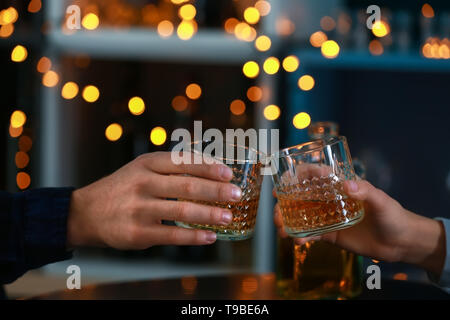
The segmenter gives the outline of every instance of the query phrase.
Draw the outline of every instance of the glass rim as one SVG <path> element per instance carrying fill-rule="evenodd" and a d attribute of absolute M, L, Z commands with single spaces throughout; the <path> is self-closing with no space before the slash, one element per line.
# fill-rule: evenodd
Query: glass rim
<path fill-rule="evenodd" d="M 348 141 L 345 136 L 334 136 L 326 139 L 318 139 L 312 140 L 296 145 L 282 149 L 274 153 L 269 157 L 272 159 L 279 158 L 283 158 L 289 156 L 300 154 L 306 154 L 311 152 L 315 152 L 323 149 L 328 146 L 332 146 L 339 143 Z M 306 146 L 318 142 L 322 145 L 307 150 L 301 151 L 302 148 Z M 295 149 L 299 150 L 293 154 L 288 152 Z"/>
<path fill-rule="evenodd" d="M 251 151 L 252 152 L 258 156 L 254 159 L 231 159 L 224 156 L 223 157 L 211 156 L 212 158 L 225 162 L 229 161 L 230 162 L 237 162 L 248 163 L 253 161 L 258 162 L 258 157 L 260 156 L 266 158 L 267 158 L 267 155 L 263 152 L 251 147 L 248 147 L 244 145 L 240 145 L 235 143 L 228 142 L 224 141 L 226 142 L 223 142 L 223 146 L 231 146 Z M 198 141 L 194 141 L 189 144 L 190 146 L 201 143 L 202 142 L 214 142 L 210 140 L 196 140 Z M 197 152 L 199 151 L 191 148 L 191 151 Z M 204 155 L 203 151 L 199 153 Z"/>

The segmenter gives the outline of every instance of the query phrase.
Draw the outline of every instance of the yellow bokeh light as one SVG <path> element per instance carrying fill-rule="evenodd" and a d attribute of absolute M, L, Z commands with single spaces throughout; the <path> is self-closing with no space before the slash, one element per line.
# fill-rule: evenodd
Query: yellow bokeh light
<path fill-rule="evenodd" d="M 78 85 L 74 82 L 67 82 L 63 87 L 61 91 L 61 94 L 63 98 L 68 100 L 73 99 L 78 95 L 79 89 Z"/>
<path fill-rule="evenodd" d="M 332 40 L 328 40 L 324 42 L 321 47 L 321 51 L 323 56 L 330 59 L 337 57 L 339 54 L 340 48 L 338 44 L 334 41 Z"/>
<path fill-rule="evenodd" d="M 106 128 L 105 133 L 106 138 L 110 141 L 116 141 L 120 139 L 123 133 L 123 130 L 121 125 L 116 123 L 112 123 L 114 124 L 111 124 Z"/>
<path fill-rule="evenodd" d="M 270 13 L 271 9 L 271 6 L 269 2 L 264 0 L 260 0 L 255 3 L 255 8 L 258 10 L 260 15 L 262 16 L 266 16 Z"/>
<path fill-rule="evenodd" d="M 224 27 L 226 32 L 233 35 L 235 28 L 239 22 L 236 18 L 228 18 L 225 22 Z"/>
<path fill-rule="evenodd" d="M 16 177 L 17 187 L 18 185 L 19 189 L 23 190 L 29 187 L 31 182 L 31 178 L 30 177 L 27 173 L 23 172 L 19 172 Z"/>
<path fill-rule="evenodd" d="M 245 104 L 242 100 L 236 99 L 237 100 L 232 101 L 230 105 L 230 110 L 232 114 L 237 115 L 241 115 L 245 113 L 246 108 Z"/>
<path fill-rule="evenodd" d="M 11 60 L 15 62 L 21 62 L 25 61 L 28 55 L 28 51 L 27 50 L 24 46 L 20 45 L 17 45 L 13 50 L 11 54 Z"/>
<path fill-rule="evenodd" d="M 50 88 L 51 87 L 53 87 L 57 85 L 59 81 L 59 77 L 57 73 L 53 71 L 47 71 L 43 76 L 42 81 L 43 85 Z"/>
<path fill-rule="evenodd" d="M 309 114 L 305 112 L 301 112 L 297 114 L 296 114 L 293 119 L 293 125 L 298 129 L 303 129 L 307 128 L 310 124 L 311 122 L 311 118 Z"/>
<path fill-rule="evenodd" d="M 165 143 L 167 138 L 167 134 L 165 129 L 161 127 L 157 127 L 153 128 L 150 134 L 150 139 L 153 144 L 157 146 L 163 145 Z"/>
<path fill-rule="evenodd" d="M 82 94 L 83 97 L 86 102 L 92 103 L 96 102 L 99 98 L 100 97 L 100 93 L 98 88 L 92 85 L 89 85 L 85 87 Z"/>
<path fill-rule="evenodd" d="M 195 100 L 201 97 L 202 91 L 201 87 L 197 84 L 196 83 L 192 83 L 187 86 L 185 92 L 186 90 L 186 96 L 190 98 L 191 100 Z"/>
<path fill-rule="evenodd" d="M 234 31 L 236 38 L 237 38 L 244 41 L 250 42 L 256 39 L 257 33 L 255 29 L 246 23 L 245 22 L 241 22 L 236 25 Z"/>
<path fill-rule="evenodd" d="M 188 107 L 188 100 L 183 96 L 177 96 L 173 98 L 172 102 L 172 106 L 174 109 L 175 110 L 180 112 L 186 110 Z"/>
<path fill-rule="evenodd" d="M 134 115 L 141 115 L 145 110 L 145 103 L 142 98 L 138 97 L 134 97 L 130 99 L 128 105 L 129 111 Z"/>
<path fill-rule="evenodd" d="M 422 7 L 421 11 L 423 16 L 427 18 L 433 18 L 435 14 L 434 15 L 434 10 L 430 4 L 426 3 L 422 6 Z"/>
<path fill-rule="evenodd" d="M 185 4 L 179 8 L 178 14 L 181 19 L 187 20 L 191 20 L 195 18 L 197 12 L 195 6 L 191 4 Z"/>
<path fill-rule="evenodd" d="M 382 43 L 378 40 L 372 40 L 369 44 L 369 50 L 372 55 L 379 55 L 383 54 L 384 50 Z"/>
<path fill-rule="evenodd" d="M 438 51 L 439 53 L 439 57 L 443 59 L 449 59 L 450 57 L 450 48 L 445 44 L 441 44 Z"/>
<path fill-rule="evenodd" d="M 249 7 L 245 9 L 244 14 L 244 18 L 246 22 L 250 24 L 254 24 L 258 23 L 260 19 L 260 15 L 259 10 L 254 7 Z"/>
<path fill-rule="evenodd" d="M 320 23 L 321 28 L 326 31 L 330 31 L 334 29 L 336 27 L 336 23 L 334 19 L 328 16 L 325 16 L 321 18 Z"/>
<path fill-rule="evenodd" d="M 12 24 L 6 24 L 8 25 L 4 25 L 0 26 L 0 37 L 3 38 L 7 38 L 13 34 L 14 30 L 14 25 Z"/>
<path fill-rule="evenodd" d="M 23 126 L 26 122 L 27 118 L 24 112 L 20 110 L 17 110 L 13 112 L 10 119 L 10 124 L 12 128 L 19 128 Z"/>
<path fill-rule="evenodd" d="M 9 129 L 9 133 L 12 138 L 16 138 L 20 136 L 23 132 L 23 128 L 22 126 L 17 128 L 13 128 L 10 124 Z"/>
<path fill-rule="evenodd" d="M 390 28 L 388 24 L 384 21 L 377 21 L 373 24 L 372 28 L 372 32 L 375 36 L 379 37 L 383 37 L 387 35 L 390 31 Z"/>
<path fill-rule="evenodd" d="M 174 30 L 174 27 L 171 21 L 167 20 L 160 21 L 157 27 L 157 31 L 160 36 L 166 38 L 164 37 L 168 37 L 172 35 Z"/>
<path fill-rule="evenodd" d="M 327 35 L 324 32 L 320 31 L 316 31 L 318 32 L 314 32 L 310 37 L 310 42 L 313 47 L 321 47 L 324 42 L 328 40 L 328 39 Z"/>
<path fill-rule="evenodd" d="M 281 112 L 279 107 L 275 105 L 270 105 L 266 106 L 263 113 L 264 113 L 264 117 L 268 120 L 272 121 L 278 119 L 281 113 Z"/>
<path fill-rule="evenodd" d="M 177 34 L 180 39 L 183 40 L 187 40 L 191 39 L 195 32 L 195 24 L 194 26 L 195 21 L 193 21 L 183 20 L 178 26 L 177 30 Z"/>
<path fill-rule="evenodd" d="M 250 78 L 254 78 L 258 76 L 259 74 L 259 68 L 258 64 L 254 61 L 249 61 L 245 63 L 243 67 L 243 72 L 246 77 Z"/>
<path fill-rule="evenodd" d="M 20 151 L 16 153 L 15 158 L 15 163 L 17 167 L 17 168 L 22 169 L 26 167 L 29 163 L 30 159 L 27 153 L 22 151 Z"/>
<path fill-rule="evenodd" d="M 304 91 L 308 91 L 312 89 L 315 85 L 315 81 L 313 77 L 309 75 L 303 75 L 303 76 L 299 78 L 298 83 L 299 88 Z"/>
<path fill-rule="evenodd" d="M 50 59 L 44 56 L 38 62 L 37 67 L 37 71 L 41 73 L 45 73 L 48 72 L 51 68 L 52 64 Z"/>
<path fill-rule="evenodd" d="M 8 9 L 1 10 L 0 13 L 0 24 L 2 25 L 6 25 L 15 23 L 18 19 L 18 14 L 17 10 L 13 7 L 9 7 Z"/>
<path fill-rule="evenodd" d="M 247 91 L 247 97 L 250 101 L 255 102 L 257 102 L 261 100 L 262 98 L 263 92 L 261 88 L 256 86 L 251 86 Z"/>
<path fill-rule="evenodd" d="M 42 3 L 41 0 L 31 0 L 28 6 L 28 11 L 32 13 L 36 13 L 40 11 L 42 7 Z"/>
<path fill-rule="evenodd" d="M 83 17 L 82 21 L 82 25 L 85 29 L 90 30 L 94 30 L 98 28 L 100 22 L 98 17 L 96 14 L 92 13 L 89 13 Z"/>
<path fill-rule="evenodd" d="M 190 0 L 171 0 L 172 3 L 178 5 L 189 1 Z"/>
<path fill-rule="evenodd" d="M 268 51 L 271 47 L 271 39 L 267 36 L 263 35 L 256 38 L 255 43 L 255 45 L 256 49 L 262 52 Z"/>
<path fill-rule="evenodd" d="M 263 68 L 266 73 L 270 75 L 277 73 L 280 67 L 280 63 L 277 57 L 269 57 L 264 61 Z"/>
<path fill-rule="evenodd" d="M 293 55 L 289 55 L 291 56 L 288 56 L 284 59 L 282 64 L 285 71 L 289 72 L 293 72 L 297 70 L 298 68 L 300 63 L 299 59 L 295 56 Z"/>

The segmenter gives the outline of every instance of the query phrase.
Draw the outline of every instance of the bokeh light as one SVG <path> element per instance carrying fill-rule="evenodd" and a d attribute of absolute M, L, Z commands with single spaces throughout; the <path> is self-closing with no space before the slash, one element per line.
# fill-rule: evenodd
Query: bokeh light
<path fill-rule="evenodd" d="M 320 31 L 316 31 L 318 32 L 314 32 L 310 37 L 310 42 L 313 47 L 321 47 L 324 42 L 328 40 L 328 39 L 327 35 L 324 32 Z"/>
<path fill-rule="evenodd" d="M 268 36 L 264 35 L 257 37 L 255 41 L 255 46 L 257 50 L 263 52 L 268 51 L 271 47 L 271 40 Z"/>
<path fill-rule="evenodd" d="M 25 61 L 28 55 L 28 51 L 27 50 L 24 46 L 20 45 L 17 45 L 13 50 L 11 54 L 11 60 L 14 62 L 21 62 Z"/>
<path fill-rule="evenodd" d="M 10 124 L 9 129 L 9 133 L 12 138 L 16 138 L 20 136 L 23 132 L 23 128 L 22 126 L 17 128 L 13 128 Z"/>
<path fill-rule="evenodd" d="M 134 97 L 129 100 L 128 105 L 129 111 L 134 115 L 141 115 L 145 110 L 145 103 L 142 98 L 138 97 Z"/>
<path fill-rule="evenodd" d="M 245 104 L 242 100 L 236 99 L 237 100 L 232 101 L 230 105 L 230 110 L 232 114 L 237 115 L 241 115 L 245 113 L 246 108 Z"/>
<path fill-rule="evenodd" d="M 434 10 L 430 4 L 426 3 L 422 6 L 421 11 L 423 16 L 427 18 L 433 18 L 435 14 L 434 11 Z"/>
<path fill-rule="evenodd" d="M 264 61 L 263 68 L 266 73 L 270 75 L 277 73 L 280 67 L 280 63 L 277 57 L 269 57 Z"/>
<path fill-rule="evenodd" d="M 378 40 L 374 39 L 376 40 L 372 40 L 369 44 L 369 50 L 372 55 L 376 55 L 377 56 L 383 54 L 384 50 L 382 43 Z"/>
<path fill-rule="evenodd" d="M 157 146 L 163 145 L 165 143 L 167 138 L 167 134 L 165 129 L 161 127 L 157 127 L 153 128 L 150 134 L 150 139 L 153 144 Z"/>
<path fill-rule="evenodd" d="M 259 22 L 260 18 L 260 14 L 259 10 L 254 7 L 249 7 L 244 10 L 244 18 L 247 23 L 251 24 L 255 24 Z"/>
<path fill-rule="evenodd" d="M 372 33 L 377 37 L 383 37 L 387 35 L 390 31 L 390 28 L 387 22 L 381 20 L 375 22 L 372 27 Z"/>
<path fill-rule="evenodd" d="M 63 87 L 61 91 L 61 94 L 63 98 L 68 100 L 73 99 L 78 95 L 79 89 L 78 85 L 74 82 L 67 82 Z"/>
<path fill-rule="evenodd" d="M 100 96 L 100 92 L 98 88 L 92 85 L 89 85 L 85 87 L 82 94 L 83 98 L 86 102 L 92 103 L 96 102 L 99 98 Z"/>
<path fill-rule="evenodd" d="M 258 76 L 259 74 L 259 65 L 254 61 L 249 61 L 245 63 L 243 67 L 243 72 L 246 77 L 250 78 L 254 78 Z"/>
<path fill-rule="evenodd" d="M 82 21 L 82 25 L 85 29 L 90 30 L 94 30 L 98 28 L 100 22 L 98 17 L 96 14 L 92 13 L 89 13 L 83 17 Z"/>
<path fill-rule="evenodd" d="M 37 71 L 41 73 L 45 73 L 48 72 L 51 68 L 52 64 L 50 59 L 44 56 L 38 62 L 37 67 Z"/>
<path fill-rule="evenodd" d="M 6 25 L 15 23 L 18 19 L 18 14 L 17 10 L 13 7 L 10 7 L 6 9 L 0 11 L 0 24 L 2 25 Z"/>
<path fill-rule="evenodd" d="M 174 30 L 174 27 L 171 21 L 167 20 L 160 21 L 157 27 L 157 31 L 160 36 L 164 38 L 168 37 L 172 35 Z"/>
<path fill-rule="evenodd" d="M 27 10 L 31 13 L 36 13 L 40 11 L 42 7 L 42 3 L 41 0 L 31 0 L 28 6 Z"/>
<path fill-rule="evenodd" d="M 321 28 L 326 31 L 331 31 L 336 27 L 336 23 L 334 19 L 328 16 L 325 16 L 321 18 L 320 23 Z"/>
<path fill-rule="evenodd" d="M 43 85 L 50 88 L 53 87 L 55 87 L 59 82 L 59 76 L 56 72 L 49 70 L 51 71 L 48 71 L 43 75 L 42 82 Z"/>
<path fill-rule="evenodd" d="M 321 47 L 321 51 L 323 56 L 330 59 L 337 57 L 339 55 L 340 49 L 339 45 L 333 40 L 328 40 L 324 42 Z"/>
<path fill-rule="evenodd" d="M 191 4 L 185 4 L 179 8 L 178 14 L 181 19 L 187 20 L 191 20 L 195 18 L 197 12 L 195 6 Z"/>
<path fill-rule="evenodd" d="M 293 55 L 289 55 L 291 56 L 288 56 L 284 59 L 282 64 L 285 71 L 289 72 L 293 72 L 297 70 L 298 68 L 300 63 L 299 59 L 295 56 Z"/>
<path fill-rule="evenodd" d="M 15 158 L 15 163 L 17 167 L 17 168 L 22 169 L 29 165 L 30 158 L 26 152 L 20 151 L 16 153 Z"/>
<path fill-rule="evenodd" d="M 106 138 L 110 141 L 116 141 L 120 139 L 123 133 L 123 130 L 121 125 L 116 123 L 112 123 L 114 124 L 111 124 L 106 128 L 105 133 Z"/>
<path fill-rule="evenodd" d="M 255 102 L 257 102 L 261 100 L 262 98 L 263 92 L 261 88 L 257 86 L 251 86 L 247 91 L 247 97 L 250 101 Z"/>
<path fill-rule="evenodd" d="M 172 101 L 172 105 L 173 109 L 179 112 L 181 112 L 187 109 L 188 107 L 188 100 L 183 96 L 175 96 Z"/>
<path fill-rule="evenodd" d="M 281 36 L 287 37 L 288 36 L 294 33 L 295 29 L 295 25 L 289 18 L 281 16 L 282 17 L 277 18 L 275 26 L 277 33 Z"/>
<path fill-rule="evenodd" d="M 281 113 L 280 109 L 278 106 L 274 105 L 269 105 L 267 106 L 266 106 L 263 112 L 265 118 L 268 120 L 272 121 L 278 119 Z"/>
<path fill-rule="evenodd" d="M 230 34 L 233 34 L 236 26 L 239 22 L 236 18 L 228 18 L 225 22 L 224 27 L 226 32 Z"/>
<path fill-rule="evenodd" d="M 17 110 L 13 112 L 10 118 L 10 124 L 12 128 L 19 128 L 23 126 L 26 122 L 27 118 L 24 112 L 20 110 Z"/>
<path fill-rule="evenodd" d="M 296 114 L 293 119 L 293 125 L 298 129 L 303 129 L 307 128 L 310 124 L 311 122 L 311 118 L 309 114 L 305 112 L 301 112 L 297 114 Z"/>
<path fill-rule="evenodd" d="M 195 32 L 196 27 L 194 26 L 195 21 L 189 20 L 183 20 L 178 26 L 177 30 L 177 34 L 180 39 L 183 40 L 188 40 L 192 38 Z"/>
<path fill-rule="evenodd" d="M 19 172 L 16 177 L 16 182 L 18 187 L 22 190 L 26 189 L 30 186 L 31 182 L 31 178 L 30 178 L 29 174 L 28 174 L 24 172 Z"/>
<path fill-rule="evenodd" d="M 299 88 L 304 91 L 308 91 L 315 87 L 315 81 L 313 77 L 309 75 L 303 75 L 303 76 L 299 78 L 298 83 Z"/>
<path fill-rule="evenodd" d="M 24 152 L 28 152 L 31 150 L 33 143 L 32 139 L 28 136 L 24 135 L 20 137 L 18 143 L 19 150 Z"/>
<path fill-rule="evenodd" d="M 199 85 L 195 83 L 190 83 L 186 88 L 186 96 L 193 100 L 199 99 L 202 93 L 202 89 L 201 89 L 200 85 Z"/>
<path fill-rule="evenodd" d="M 3 38 L 7 38 L 11 36 L 13 34 L 14 30 L 14 25 L 12 24 L 8 24 L 6 25 L 1 25 L 0 28 L 0 37 Z"/>
<path fill-rule="evenodd" d="M 260 16 L 266 16 L 270 13 L 271 9 L 271 6 L 269 2 L 264 0 L 260 0 L 255 3 L 255 7 L 259 12 Z"/>

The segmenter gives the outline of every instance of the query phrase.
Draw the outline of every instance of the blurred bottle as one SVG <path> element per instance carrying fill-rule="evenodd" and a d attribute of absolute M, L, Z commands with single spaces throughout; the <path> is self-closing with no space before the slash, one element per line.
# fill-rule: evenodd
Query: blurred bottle
<path fill-rule="evenodd" d="M 355 297 L 362 292 L 362 258 L 356 255 L 324 241 L 311 241 L 301 246 L 295 244 L 292 238 L 283 239 L 278 237 L 277 266 L 277 285 L 278 293 L 282 298 L 291 299 L 343 299 Z M 317 122 L 310 125 L 308 132 L 311 139 L 325 139 L 339 134 L 339 128 L 337 124 L 332 122 Z"/>

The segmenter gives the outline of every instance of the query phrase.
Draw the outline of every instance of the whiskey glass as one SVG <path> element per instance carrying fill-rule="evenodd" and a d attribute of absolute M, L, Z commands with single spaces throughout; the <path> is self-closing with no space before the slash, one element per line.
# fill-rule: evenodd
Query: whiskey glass
<path fill-rule="evenodd" d="M 349 198 L 344 191 L 343 186 L 344 180 L 356 180 L 357 176 L 355 174 L 346 138 L 341 136 L 311 141 L 281 150 L 271 156 L 271 166 L 273 179 L 286 233 L 292 237 L 309 237 L 347 228 L 361 221 L 364 215 L 364 209 L 363 202 Z"/>

